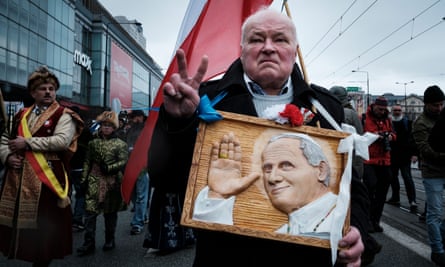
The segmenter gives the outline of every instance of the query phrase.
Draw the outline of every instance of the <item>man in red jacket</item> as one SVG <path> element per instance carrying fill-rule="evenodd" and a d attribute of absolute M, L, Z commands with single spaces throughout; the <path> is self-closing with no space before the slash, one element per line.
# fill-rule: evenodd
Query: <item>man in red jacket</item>
<path fill-rule="evenodd" d="M 387 192 L 389 188 L 391 179 L 390 158 L 390 141 L 395 140 L 396 136 L 392 128 L 392 124 L 389 115 L 387 98 L 380 96 L 368 108 L 364 125 L 364 132 L 371 132 L 379 135 L 379 139 L 369 146 L 369 160 L 364 162 L 364 173 L 363 180 L 368 189 L 370 204 L 370 216 L 372 227 L 369 232 L 383 232 L 383 229 L 380 225 L 380 219 L 382 215 L 383 209 L 386 199 Z"/>

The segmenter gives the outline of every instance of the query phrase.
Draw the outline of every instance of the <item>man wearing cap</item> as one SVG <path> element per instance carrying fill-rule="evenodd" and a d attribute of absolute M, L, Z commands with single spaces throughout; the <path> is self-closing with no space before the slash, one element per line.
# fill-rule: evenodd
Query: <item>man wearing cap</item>
<path fill-rule="evenodd" d="M 68 174 L 70 158 L 77 148 L 77 138 L 83 128 L 83 122 L 79 116 L 71 110 L 60 106 L 56 99 L 56 93 L 59 88 L 59 82 L 56 76 L 48 70 L 46 66 L 41 66 L 30 75 L 27 86 L 30 94 L 34 100 L 34 105 L 21 110 L 15 115 L 11 132 L 6 132 L 2 137 L 0 147 L 0 159 L 7 167 L 7 175 L 1 191 L 0 202 L 0 251 L 7 257 L 33 262 L 33 266 L 48 266 L 52 259 L 60 259 L 72 253 L 71 207 L 68 194 L 69 188 Z"/>
<path fill-rule="evenodd" d="M 439 119 L 442 108 L 443 109 L 445 97 L 443 92 L 438 86 L 434 85 L 427 88 L 424 93 L 424 112 L 417 118 L 413 124 L 412 134 L 419 152 L 419 166 L 421 170 L 426 197 L 426 221 L 429 240 L 431 251 L 431 260 L 439 266 L 445 266 L 445 253 L 443 243 L 445 235 L 445 224 L 442 219 L 443 213 L 443 192 L 445 184 L 445 158 L 444 153 L 436 152 L 431 146 L 428 141 L 429 135 L 436 121 Z"/>
<path fill-rule="evenodd" d="M 368 189 L 370 204 L 370 216 L 372 227 L 369 232 L 383 232 L 383 229 L 380 225 L 380 221 L 386 199 L 387 192 L 389 188 L 391 179 L 390 158 L 390 141 L 396 139 L 396 135 L 393 131 L 391 121 L 389 117 L 388 103 L 386 97 L 380 96 L 367 108 L 366 117 L 364 125 L 364 132 L 371 132 L 379 135 L 379 139 L 369 146 L 369 160 L 364 161 L 364 173 L 363 180 Z"/>
<path fill-rule="evenodd" d="M 105 111 L 96 117 L 96 119 L 100 126 L 97 134 L 97 138 L 92 139 L 88 144 L 87 152 L 85 157 L 81 179 L 81 186 L 85 192 L 85 227 L 84 242 L 77 250 L 77 256 L 84 256 L 95 252 L 96 246 L 96 231 L 97 217 L 103 213 L 105 230 L 105 240 L 102 251 L 110 251 L 115 249 L 115 235 L 118 219 L 118 212 L 126 210 L 126 205 L 122 199 L 120 191 L 124 167 L 128 160 L 128 148 L 126 143 L 117 137 L 115 131 L 118 127 L 118 115 L 113 111 Z"/>

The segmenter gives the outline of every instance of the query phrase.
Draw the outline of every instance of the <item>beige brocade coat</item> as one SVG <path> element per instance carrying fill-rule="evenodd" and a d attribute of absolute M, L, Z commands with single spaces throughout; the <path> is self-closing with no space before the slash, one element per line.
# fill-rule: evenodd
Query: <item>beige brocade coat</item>
<path fill-rule="evenodd" d="M 42 184 L 36 174 L 32 172 L 30 162 L 24 161 L 23 170 L 18 169 L 6 171 L 9 175 L 5 178 L 0 211 L 2 211 L 0 218 L 4 221 L 0 225 L 0 252 L 8 258 L 15 258 L 33 262 L 38 261 L 43 262 L 62 258 L 72 253 L 71 212 L 71 206 L 62 207 L 58 205 L 60 199 L 49 187 Z M 47 161 L 54 167 L 53 171 L 63 189 L 66 183 L 61 166 L 61 157 L 68 157 L 76 148 L 75 140 L 83 127 L 83 122 L 78 115 L 66 108 L 62 110 L 58 103 L 54 102 L 45 111 L 38 115 L 33 112 L 28 114 L 26 121 L 30 131 L 33 136 L 26 139 L 28 146 L 35 152 L 42 152 Z M 0 153 L 0 159 L 5 163 L 10 152 L 8 145 L 8 133 L 1 138 Z M 10 216 L 10 211 L 17 208 L 19 216 L 16 224 L 11 223 L 14 215 Z M 18 185 L 22 185 L 20 191 L 20 204 L 16 206 L 17 190 L 10 190 Z M 22 172 L 21 176 L 15 172 Z"/>
<path fill-rule="evenodd" d="M 66 113 L 61 116 L 61 117 L 56 127 L 54 134 L 50 136 L 43 138 L 39 137 L 35 138 L 31 137 L 26 141 L 31 148 L 36 151 L 51 151 L 64 150 L 68 147 L 72 140 L 75 133 L 75 125 L 70 115 Z M 11 152 L 7 145 L 9 137 L 6 133 L 1 138 L 0 155 L 0 159 L 4 165 L 8 156 Z M 28 123 L 29 128 L 32 129 L 37 120 L 38 117 L 33 111 L 30 115 Z"/>

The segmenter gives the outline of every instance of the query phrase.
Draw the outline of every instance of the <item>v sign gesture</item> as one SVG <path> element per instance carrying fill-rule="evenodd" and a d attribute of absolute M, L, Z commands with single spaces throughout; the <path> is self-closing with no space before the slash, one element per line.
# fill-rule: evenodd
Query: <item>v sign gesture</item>
<path fill-rule="evenodd" d="M 208 59 L 206 55 L 202 57 L 200 65 L 196 73 L 193 77 L 190 77 L 187 70 L 187 64 L 184 51 L 182 49 L 178 49 L 176 53 L 176 57 L 178 64 L 178 73 L 171 74 L 170 82 L 166 82 L 163 87 L 164 106 L 167 113 L 176 118 L 187 118 L 192 116 L 198 107 L 200 100 L 198 89 L 207 70 L 208 64 Z"/>

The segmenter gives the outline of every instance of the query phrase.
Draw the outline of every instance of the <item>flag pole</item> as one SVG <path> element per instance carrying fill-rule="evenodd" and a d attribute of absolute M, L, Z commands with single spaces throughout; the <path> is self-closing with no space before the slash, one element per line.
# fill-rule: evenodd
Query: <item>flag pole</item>
<path fill-rule="evenodd" d="M 298 58 L 302 71 L 304 79 L 307 84 L 309 84 L 309 80 L 306 69 L 303 57 L 301 51 L 299 43 L 297 46 L 297 52 Z M 290 14 L 290 9 L 288 5 L 288 1 L 286 0 L 284 0 L 283 4 L 285 8 L 287 16 L 292 19 L 291 12 Z"/>
<path fill-rule="evenodd" d="M 309 80 L 306 69 L 303 57 L 301 51 L 299 43 L 297 46 L 297 53 L 300 64 L 304 79 L 304 80 L 309 86 Z M 287 16 L 292 19 L 292 17 L 290 13 L 290 9 L 288 5 L 288 1 L 287 0 L 283 0 L 283 5 L 286 11 Z M 312 111 L 315 115 L 317 112 L 317 110 L 313 104 L 312 106 Z M 320 127 L 320 120 L 319 122 L 318 120 L 316 124 L 319 129 Z"/>

